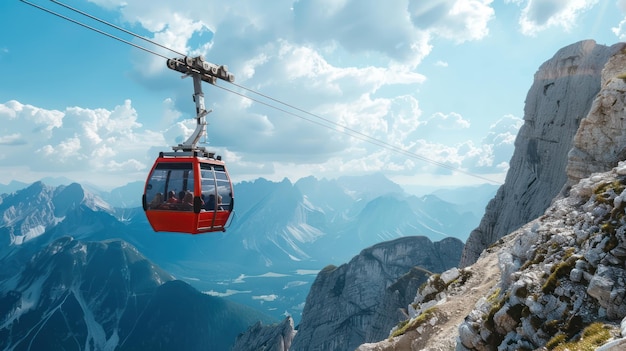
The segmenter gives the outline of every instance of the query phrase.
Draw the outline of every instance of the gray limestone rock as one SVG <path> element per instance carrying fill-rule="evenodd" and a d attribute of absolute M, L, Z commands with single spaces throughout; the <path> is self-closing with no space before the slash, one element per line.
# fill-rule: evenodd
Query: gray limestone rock
<path fill-rule="evenodd" d="M 355 349 L 364 342 L 376 341 L 386 337 L 393 326 L 406 319 L 405 308 L 413 300 L 417 287 L 426 280 L 428 272 L 442 272 L 458 264 L 462 248 L 462 242 L 454 238 L 447 238 L 434 244 L 427 237 L 405 237 L 379 244 L 364 250 L 348 263 L 338 267 L 328 266 L 319 273 L 311 288 L 303 311 L 302 320 L 290 351 L 311 350 L 348 350 Z"/>
<path fill-rule="evenodd" d="M 618 322 L 626 317 L 626 268 L 624 259 L 608 254 L 609 251 L 626 248 L 626 215 L 622 214 L 615 218 L 611 216 L 615 206 L 626 199 L 626 192 L 618 191 L 626 186 L 626 180 L 619 174 L 626 169 L 626 162 L 621 162 L 611 172 L 597 173 L 573 186 L 569 196 L 557 199 L 544 215 L 506 237 L 514 245 L 503 251 L 522 255 L 513 255 L 512 260 L 522 263 L 518 272 L 509 275 L 506 270 L 501 270 L 503 275 L 498 296 L 493 296 L 476 306 L 476 310 L 484 312 L 488 308 L 492 309 L 490 313 L 470 313 L 458 329 L 461 345 L 472 350 L 494 349 L 503 350 L 519 350 L 523 344 L 525 349 L 536 349 L 545 345 L 558 333 L 562 333 L 568 341 L 575 340 L 579 331 L 595 322 L 600 322 L 615 336 Z M 602 350 L 621 350 L 624 344 L 619 340 L 606 345 Z M 531 257 L 521 249 L 527 247 L 528 237 L 534 237 Z M 580 230 L 590 231 L 588 235 L 581 240 L 575 240 Z M 481 332 L 486 329 L 494 333 L 484 338 Z M 513 281 L 506 285 L 506 276 Z M 604 213 L 597 217 L 592 213 Z M 593 191 L 582 190 L 583 187 Z"/>
<path fill-rule="evenodd" d="M 608 59 L 622 49 L 623 44 L 617 44 L 610 47 L 596 44 L 594 40 L 586 40 L 562 48 L 552 58 L 541 65 L 534 78 L 534 82 L 527 95 L 524 116 L 524 124 L 518 134 L 515 144 L 515 151 L 510 162 L 510 168 L 505 181 L 489 204 L 478 228 L 472 231 L 466 243 L 460 266 L 467 266 L 476 261 L 482 251 L 497 240 L 542 214 L 566 183 L 567 154 L 572 147 L 572 142 L 581 121 L 589 112 L 592 104 L 601 87 L 601 71 Z"/>
<path fill-rule="evenodd" d="M 231 351 L 288 351 L 296 333 L 294 329 L 294 323 L 292 317 L 288 317 L 279 324 L 265 326 L 260 322 L 258 322 L 243 333 L 238 336 L 234 345 Z"/>
<path fill-rule="evenodd" d="M 573 142 L 573 147 L 568 155 L 568 163 L 567 167 L 568 185 L 576 184 L 579 180 L 597 172 L 605 172 L 616 166 L 618 161 L 626 159 L 626 120 L 623 115 L 626 108 L 626 81 L 618 76 L 626 72 L 626 53 L 620 51 L 611 57 L 602 71 L 601 82 L 602 89 L 593 102 L 590 112 L 581 122 Z M 617 48 L 622 49 L 625 44 L 618 44 Z"/>

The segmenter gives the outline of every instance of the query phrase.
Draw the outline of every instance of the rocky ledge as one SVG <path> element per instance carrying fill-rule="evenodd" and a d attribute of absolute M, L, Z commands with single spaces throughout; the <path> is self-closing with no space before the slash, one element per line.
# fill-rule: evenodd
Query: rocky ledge
<path fill-rule="evenodd" d="M 595 174 L 572 187 L 570 196 L 556 200 L 544 215 L 503 238 L 483 253 L 476 264 L 459 270 L 455 268 L 430 278 L 419 290 L 414 302 L 409 306 L 410 318 L 393 329 L 388 339 L 379 343 L 362 345 L 359 350 L 396 350 L 399 345 L 407 345 L 406 350 L 448 350 L 454 348 L 458 351 L 475 350 L 535 350 L 544 347 L 557 350 L 576 349 L 583 342 L 592 342 L 603 351 L 623 350 L 626 344 L 626 163 L 622 162 L 610 172 Z M 467 313 L 460 301 L 464 301 L 470 307 Z M 492 277 L 494 270 L 498 272 L 499 277 Z"/>

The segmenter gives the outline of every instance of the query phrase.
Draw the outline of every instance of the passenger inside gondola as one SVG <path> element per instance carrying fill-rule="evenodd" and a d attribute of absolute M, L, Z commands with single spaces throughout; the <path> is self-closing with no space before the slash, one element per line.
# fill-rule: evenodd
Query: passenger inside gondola
<path fill-rule="evenodd" d="M 187 191 L 184 195 L 181 205 L 181 210 L 189 211 L 193 210 L 193 195 L 191 192 Z"/>
<path fill-rule="evenodd" d="M 180 202 L 178 198 L 177 198 L 175 193 L 172 189 L 172 191 L 169 191 L 168 196 L 167 203 L 173 204 L 178 203 Z"/>
<path fill-rule="evenodd" d="M 158 192 L 159 193 L 156 193 L 154 197 L 150 203 L 149 206 L 150 209 L 158 209 L 163 203 L 163 197 L 162 193 Z"/>
<path fill-rule="evenodd" d="M 223 204 L 222 201 L 222 196 L 218 194 L 217 199 L 217 210 L 224 210 Z"/>

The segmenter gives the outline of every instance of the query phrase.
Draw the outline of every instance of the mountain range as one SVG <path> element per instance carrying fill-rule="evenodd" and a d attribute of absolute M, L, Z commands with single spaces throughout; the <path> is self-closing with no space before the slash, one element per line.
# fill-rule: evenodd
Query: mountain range
<path fill-rule="evenodd" d="M 234 337 L 256 322 L 274 323 L 288 314 L 299 323 L 309 289 L 318 272 L 329 264 L 343 264 L 364 248 L 386 240 L 420 235 L 428 242 L 461 236 L 478 223 L 479 215 L 467 210 L 467 206 L 444 201 L 433 195 L 418 197 L 405 194 L 399 186 L 379 175 L 332 180 L 305 178 L 293 184 L 288 180 L 273 182 L 262 179 L 236 184 L 237 206 L 235 220 L 227 232 L 200 236 L 152 232 L 140 207 L 115 207 L 103 199 L 118 199 L 116 205 L 132 203 L 123 196 L 141 189 L 140 184 L 133 184 L 104 194 L 75 183 L 53 186 L 40 181 L 0 195 L 0 259 L 3 269 L 0 273 L 0 330 L 7 341 L 0 349 L 49 342 L 66 334 L 76 335 L 71 339 L 60 342 L 58 348 L 110 348 L 112 344 L 121 349 L 143 348 L 138 339 L 154 340 L 158 335 L 136 327 L 131 331 L 123 328 L 141 310 L 157 311 L 157 307 L 149 304 L 157 297 L 176 311 L 157 312 L 148 323 L 163 323 L 158 319 L 175 312 L 203 323 L 213 323 L 208 316 L 196 316 L 192 307 L 184 312 L 177 299 L 197 301 L 201 305 L 219 305 L 228 311 L 235 333 L 221 333 L 223 346 L 234 342 Z M 130 254 L 146 268 L 134 276 L 114 277 L 111 272 L 127 272 Z M 88 296 L 78 296 L 82 286 L 91 285 L 96 274 L 100 286 Z M 146 291 L 138 292 L 128 286 L 131 280 L 152 281 Z M 64 318 L 83 322 L 54 329 L 53 325 Z M 197 344 L 185 345 L 186 350 L 218 341 L 200 338 Z M 105 320 L 102 310 L 115 313 L 113 320 Z M 34 321 L 48 316 L 51 324 Z M 166 334 L 182 331 L 172 326 Z M 64 278 L 57 278 L 69 271 L 76 273 Z M 164 349 L 178 345 L 172 340 Z M 105 255 L 108 259 L 96 258 L 92 255 Z M 138 301 L 136 296 L 147 296 L 145 300 Z M 35 289 L 32 284 L 43 284 Z M 99 334 L 91 330 L 92 324 Z"/>
<path fill-rule="evenodd" d="M 16 274 L 0 283 L 0 348 L 6 350 L 165 350 L 182 349 L 187 350 L 228 349 L 237 335 L 257 321 L 271 322 L 273 319 L 248 307 L 203 294 L 187 284 L 174 278 L 147 260 L 132 246 L 121 240 L 82 242 L 68 236 L 54 241 L 36 254 Z"/>
<path fill-rule="evenodd" d="M 486 207 L 479 224 L 470 202 L 453 204 L 435 195 L 413 197 L 381 175 L 326 180 L 309 177 L 295 182 L 258 180 L 235 185 L 238 203 L 234 224 L 224 233 L 197 236 L 151 232 L 140 208 L 111 206 L 104 198 L 126 205 L 133 204 L 126 196 L 141 184 L 131 184 L 120 191 L 100 195 L 78 184 L 51 186 L 40 182 L 0 195 L 0 265 L 0 347 L 7 350 L 37 348 L 91 350 L 125 349 L 342 350 L 549 350 L 594 349 L 616 351 L 626 348 L 626 163 L 624 159 L 626 120 L 625 43 L 607 47 L 587 40 L 563 48 L 539 68 L 526 101 L 525 122 L 516 139 L 516 148 L 506 180 Z"/>

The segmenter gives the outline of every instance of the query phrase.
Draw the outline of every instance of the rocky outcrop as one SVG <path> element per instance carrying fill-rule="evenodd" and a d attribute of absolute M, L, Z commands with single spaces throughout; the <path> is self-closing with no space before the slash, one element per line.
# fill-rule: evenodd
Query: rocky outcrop
<path fill-rule="evenodd" d="M 533 84 L 527 95 L 524 116 L 524 123 L 516 138 L 515 149 L 505 181 L 489 204 L 479 226 L 469 235 L 461 261 L 461 267 L 474 263 L 482 251 L 500 238 L 541 215 L 548 207 L 555 196 L 561 191 L 567 180 L 566 169 L 568 152 L 572 147 L 572 142 L 581 121 L 589 113 L 593 101 L 601 87 L 601 72 L 608 60 L 622 49 L 623 44 L 617 44 L 610 47 L 599 45 L 591 40 L 586 40 L 568 46 L 560 50 L 549 60 L 543 63 L 535 75 Z"/>
<path fill-rule="evenodd" d="M 602 351 L 619 351 L 626 345 L 626 162 L 620 162 L 616 168 L 607 173 L 597 173 L 573 186 L 568 196 L 556 200 L 542 216 L 501 239 L 482 253 L 476 264 L 460 269 L 454 268 L 437 276 L 433 276 L 419 289 L 414 302 L 408 306 L 410 318 L 395 328 L 387 339 L 377 343 L 360 345 L 358 351 L 427 350 L 485 351 L 490 350 L 536 350 L 560 348 L 573 350 L 590 349 L 590 344 Z"/>
<path fill-rule="evenodd" d="M 480 302 L 459 327 L 460 342 L 456 350 L 505 350 L 536 349 L 542 346 L 576 341 L 580 336 L 580 331 L 594 323 L 601 323 L 608 336 L 602 343 L 620 335 L 619 324 L 626 316 L 626 214 L 626 162 L 609 172 L 586 178 L 572 188 L 570 196 L 556 201 L 542 217 L 528 224 L 511 235 L 510 246 L 499 251 L 499 259 L 502 272 L 501 283 L 492 296 Z"/>
<path fill-rule="evenodd" d="M 231 351 L 288 351 L 291 346 L 295 333 L 293 320 L 289 315 L 282 323 L 266 326 L 259 322 L 254 325 L 245 332 L 239 335 Z"/>
<path fill-rule="evenodd" d="M 611 57 L 602 71 L 601 83 L 602 89 L 593 102 L 589 114 L 581 121 L 580 126 L 574 138 L 573 147 L 568 155 L 568 163 L 567 167 L 568 185 L 576 184 L 579 180 L 597 172 L 605 172 L 616 166 L 619 161 L 626 159 L 626 119 L 624 115 L 626 108 L 626 83 L 623 76 L 626 71 L 626 54 L 623 49 Z"/>
<path fill-rule="evenodd" d="M 454 238 L 448 238 L 434 244 L 427 237 L 404 237 L 395 240 L 379 244 L 364 250 L 347 264 L 338 267 L 328 266 L 319 273 L 307 297 L 300 326 L 290 350 L 294 351 L 307 350 L 347 350 L 354 349 L 364 342 L 377 340 L 386 336 L 391 328 L 400 321 L 406 319 L 405 307 L 414 299 L 414 292 L 427 278 L 430 272 L 441 272 L 457 265 L 462 249 L 462 242 Z"/>

